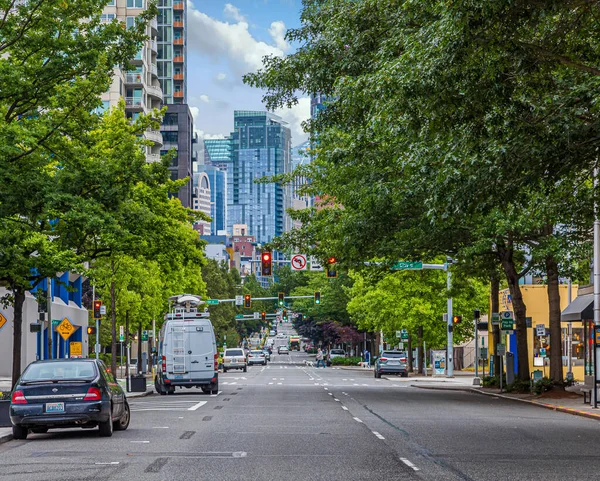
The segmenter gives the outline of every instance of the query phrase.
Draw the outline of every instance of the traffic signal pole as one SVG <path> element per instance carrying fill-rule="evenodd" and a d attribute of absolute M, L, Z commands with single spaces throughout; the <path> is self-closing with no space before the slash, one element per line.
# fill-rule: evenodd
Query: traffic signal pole
<path fill-rule="evenodd" d="M 453 306 L 452 297 L 449 296 L 447 300 L 447 314 L 448 324 L 447 331 L 448 329 L 447 346 L 447 377 L 453 377 Z M 450 293 L 451 285 L 451 274 L 448 263 L 444 263 L 444 268 L 447 273 L 447 289 Z"/>

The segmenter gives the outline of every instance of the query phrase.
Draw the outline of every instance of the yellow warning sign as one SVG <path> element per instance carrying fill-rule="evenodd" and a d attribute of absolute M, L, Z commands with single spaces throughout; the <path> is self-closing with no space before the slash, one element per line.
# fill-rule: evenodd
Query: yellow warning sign
<path fill-rule="evenodd" d="M 80 342 L 71 342 L 70 345 L 70 356 L 71 358 L 80 357 L 82 356 L 82 343 Z"/>
<path fill-rule="evenodd" d="M 75 328 L 66 317 L 65 317 L 61 323 L 56 327 L 56 331 L 58 332 L 65 341 L 71 336 L 76 329 Z"/>
<path fill-rule="evenodd" d="M 6 324 L 7 320 L 5 316 L 1 313 L 0 314 L 0 329 Z"/>

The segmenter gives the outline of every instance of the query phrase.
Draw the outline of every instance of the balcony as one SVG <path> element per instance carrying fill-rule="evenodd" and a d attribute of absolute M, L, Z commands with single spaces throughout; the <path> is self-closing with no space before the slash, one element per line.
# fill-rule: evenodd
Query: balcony
<path fill-rule="evenodd" d="M 160 162 L 161 158 L 160 154 L 147 153 L 146 155 L 146 159 L 148 163 L 156 163 Z"/>
<path fill-rule="evenodd" d="M 125 76 L 125 84 L 142 84 L 143 80 L 142 79 L 142 74 L 140 73 L 126 73 Z"/>
<path fill-rule="evenodd" d="M 183 98 L 184 96 L 184 92 L 182 91 L 175 91 L 177 92 L 173 92 L 173 97 L 176 98 Z"/>
<path fill-rule="evenodd" d="M 152 51 L 157 53 L 158 51 L 157 44 L 157 40 L 155 39 L 153 39 L 149 41 L 149 44 Z"/>
<path fill-rule="evenodd" d="M 174 21 L 173 23 L 173 27 L 176 28 L 184 28 L 184 23 L 181 21 Z"/>
<path fill-rule="evenodd" d="M 163 138 L 161 133 L 157 130 L 152 130 L 150 129 L 144 132 L 144 137 L 145 139 L 153 142 L 156 144 L 163 145 Z"/>
<path fill-rule="evenodd" d="M 173 5 L 173 9 L 177 11 L 183 11 L 185 7 L 183 1 L 175 1 Z"/>
<path fill-rule="evenodd" d="M 156 86 L 147 85 L 146 88 L 148 94 L 152 96 L 161 100 L 162 102 L 163 98 L 163 94 L 161 88 Z"/>
<path fill-rule="evenodd" d="M 182 38 L 175 38 L 173 41 L 174 45 L 184 45 L 184 39 Z"/>
<path fill-rule="evenodd" d="M 157 74 L 157 65 L 153 63 L 152 63 L 148 65 L 148 71 L 152 74 L 156 76 Z"/>
<path fill-rule="evenodd" d="M 141 110 L 145 109 L 143 98 L 133 97 L 127 97 L 125 98 L 126 108 L 132 109 Z"/>
<path fill-rule="evenodd" d="M 154 18 L 150 20 L 150 26 L 154 33 L 158 33 L 158 25 L 157 20 L 158 19 Z"/>
<path fill-rule="evenodd" d="M 174 80 L 180 80 L 180 81 L 184 80 L 184 74 L 182 73 L 176 73 L 178 74 L 174 74 Z"/>
<path fill-rule="evenodd" d="M 176 63 L 184 63 L 184 57 L 182 55 L 178 55 L 173 58 L 173 62 Z"/>

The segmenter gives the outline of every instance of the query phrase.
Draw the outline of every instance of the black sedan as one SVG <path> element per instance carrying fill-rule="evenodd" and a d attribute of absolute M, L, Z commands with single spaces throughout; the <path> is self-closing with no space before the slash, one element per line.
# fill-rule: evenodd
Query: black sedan
<path fill-rule="evenodd" d="M 13 438 L 18 439 L 26 439 L 30 430 L 34 433 L 46 433 L 48 429 L 81 427 L 86 428 L 99 427 L 100 436 L 111 437 L 114 430 L 126 430 L 130 420 L 130 410 L 123 390 L 102 361 L 94 359 L 58 359 L 32 362 L 25 370 L 17 382 L 11 396 L 10 416 L 13 427 Z"/>

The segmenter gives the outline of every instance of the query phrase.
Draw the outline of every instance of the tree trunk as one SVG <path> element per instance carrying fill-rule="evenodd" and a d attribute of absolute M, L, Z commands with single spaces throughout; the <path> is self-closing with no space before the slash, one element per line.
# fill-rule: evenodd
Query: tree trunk
<path fill-rule="evenodd" d="M 20 288 L 13 288 L 14 302 L 13 309 L 14 307 L 14 313 L 13 348 L 12 371 L 12 381 L 11 390 L 16 385 L 17 381 L 21 374 L 22 341 L 23 310 L 25 299 L 25 292 Z"/>
<path fill-rule="evenodd" d="M 500 326 L 496 325 L 492 325 L 492 339 L 494 351 L 493 361 L 494 367 L 494 376 L 500 376 L 500 357 L 496 353 L 496 347 L 500 342 Z M 493 275 L 491 279 L 490 291 L 491 301 L 491 313 L 499 313 L 499 279 L 497 275 Z M 491 314 L 490 312 L 489 320 L 491 325 Z"/>
<path fill-rule="evenodd" d="M 142 324 L 140 320 L 138 327 L 138 336 L 137 357 L 137 374 L 139 375 L 142 371 Z"/>
<path fill-rule="evenodd" d="M 511 294 L 516 326 L 517 349 L 518 367 L 517 378 L 522 381 L 530 381 L 529 360 L 527 337 L 526 314 L 526 308 L 518 282 L 519 278 L 514 262 L 514 249 L 512 240 L 508 240 L 505 247 L 499 247 L 499 252 L 503 269 L 507 279 L 509 288 Z"/>
<path fill-rule="evenodd" d="M 408 339 L 408 343 L 407 341 L 408 347 L 408 372 L 412 373 L 413 371 L 414 358 L 413 358 L 412 337 L 412 336 L 409 332 Z"/>
<path fill-rule="evenodd" d="M 117 376 L 117 364 L 116 360 L 117 354 L 116 327 L 116 303 L 115 284 L 114 280 L 115 272 L 114 259 L 111 263 L 111 285 L 110 289 L 111 299 L 111 370 L 116 380 Z"/>
<path fill-rule="evenodd" d="M 417 328 L 418 344 L 418 375 L 422 375 L 424 371 L 424 361 L 423 338 L 423 328 L 424 327 L 420 326 Z"/>
<path fill-rule="evenodd" d="M 549 308 L 550 346 L 550 378 L 558 385 L 563 386 L 562 346 L 561 318 L 560 299 L 559 284 L 558 265 L 555 259 L 552 255 L 548 255 L 545 260 L 546 266 L 547 281 L 548 283 L 547 288 Z"/>

